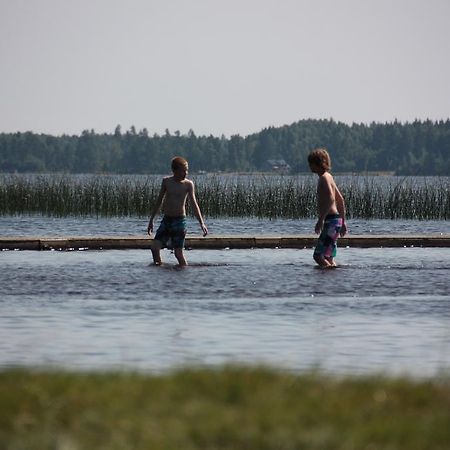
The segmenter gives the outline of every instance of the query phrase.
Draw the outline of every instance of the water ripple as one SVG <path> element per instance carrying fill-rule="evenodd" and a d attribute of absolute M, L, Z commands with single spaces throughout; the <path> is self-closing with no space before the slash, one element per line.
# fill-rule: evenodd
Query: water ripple
<path fill-rule="evenodd" d="M 149 252 L 141 250 L 72 252 L 5 252 L 0 255 L 0 367 L 15 365 L 51 365 L 82 369 L 127 368 L 153 370 L 163 370 L 190 363 L 213 364 L 228 362 L 264 363 L 295 370 L 320 368 L 326 371 L 359 373 L 370 372 L 408 373 L 428 376 L 450 368 L 450 269 L 444 265 L 450 260 L 450 249 L 339 249 L 338 258 L 341 267 L 332 271 L 315 270 L 310 250 L 266 249 L 224 251 L 200 250 L 187 253 L 192 265 L 183 270 L 173 270 L 175 261 L 171 253 L 165 252 L 166 268 L 151 266 Z"/>

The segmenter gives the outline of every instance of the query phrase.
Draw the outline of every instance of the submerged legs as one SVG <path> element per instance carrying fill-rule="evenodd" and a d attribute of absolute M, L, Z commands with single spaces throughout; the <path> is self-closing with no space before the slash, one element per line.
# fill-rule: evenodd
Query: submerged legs
<path fill-rule="evenodd" d="M 175 256 L 177 259 L 180 266 L 181 267 L 187 266 L 188 265 L 186 260 L 184 256 L 183 248 L 175 248 L 174 251 Z"/>
<path fill-rule="evenodd" d="M 161 254 L 161 244 L 158 240 L 154 240 L 151 245 L 151 250 L 154 264 L 160 266 L 158 265 L 162 265 Z M 175 248 L 174 251 L 175 256 L 178 261 L 180 267 L 183 267 L 188 265 L 184 255 L 183 248 Z"/>
<path fill-rule="evenodd" d="M 314 254 L 313 257 L 314 259 L 320 267 L 325 268 L 336 267 L 336 265 L 333 259 L 333 257 L 325 257 L 321 255 L 317 254 Z"/>
<path fill-rule="evenodd" d="M 160 252 L 161 250 L 161 244 L 159 241 L 155 240 L 154 239 L 151 245 L 151 249 L 153 260 L 155 265 L 160 265 L 162 264 Z"/>

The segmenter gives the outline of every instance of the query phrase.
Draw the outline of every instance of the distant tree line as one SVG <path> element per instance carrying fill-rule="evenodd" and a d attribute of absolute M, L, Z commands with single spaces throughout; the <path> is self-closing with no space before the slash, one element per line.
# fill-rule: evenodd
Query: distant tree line
<path fill-rule="evenodd" d="M 84 130 L 80 136 L 71 135 L 54 136 L 29 132 L 0 133 L 0 172 L 126 173 L 168 173 L 171 156 L 180 155 L 188 159 L 191 171 L 205 171 L 246 172 L 265 170 L 267 159 L 284 159 L 291 167 L 293 173 L 308 172 L 306 157 L 310 150 L 318 146 L 325 146 L 330 151 L 334 172 L 393 172 L 406 175 L 450 175 L 450 121 L 425 121 L 360 124 L 347 125 L 333 120 L 314 120 L 310 119 L 279 127 L 268 127 L 257 133 L 246 136 L 234 135 L 230 137 L 198 136 L 191 130 L 186 134 L 167 131 L 162 135 L 149 135 L 147 129 L 137 130 L 133 127 L 123 133 L 119 125 L 112 134 L 99 134 L 92 130 Z"/>

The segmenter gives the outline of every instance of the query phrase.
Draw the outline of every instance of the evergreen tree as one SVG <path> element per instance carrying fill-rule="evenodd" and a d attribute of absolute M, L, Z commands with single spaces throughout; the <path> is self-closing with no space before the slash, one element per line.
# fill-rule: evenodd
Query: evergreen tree
<path fill-rule="evenodd" d="M 245 137 L 234 135 L 230 138 L 209 136 L 196 136 L 192 129 L 185 136 L 176 130 L 172 135 L 167 128 L 162 136 L 155 134 L 151 137 L 145 128 L 137 132 L 134 125 L 124 134 L 118 124 L 112 134 L 98 134 L 93 130 L 84 130 L 79 137 L 65 135 L 58 137 L 32 133 L 0 133 L 0 170 L 6 172 L 52 172 L 95 173 L 101 172 L 120 173 L 170 173 L 170 159 L 177 155 L 186 157 L 190 163 L 191 171 L 256 171 L 265 170 L 268 159 L 284 159 L 292 168 L 294 173 L 309 171 L 306 159 L 310 150 L 319 146 L 327 147 L 333 159 L 333 172 L 343 172 L 392 171 L 399 174 L 412 175 L 450 175 L 450 120 L 435 122 L 428 120 L 403 124 L 399 122 L 346 125 L 332 120 L 317 120 L 307 119 L 277 128 L 271 127 Z"/>

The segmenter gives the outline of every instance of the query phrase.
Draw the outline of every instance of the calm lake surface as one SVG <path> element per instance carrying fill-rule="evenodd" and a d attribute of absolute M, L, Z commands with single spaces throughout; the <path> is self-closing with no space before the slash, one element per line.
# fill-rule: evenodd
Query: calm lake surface
<path fill-rule="evenodd" d="M 175 259 L 168 251 L 162 255 L 168 263 L 164 268 L 150 265 L 150 252 L 145 250 L 48 252 L 0 251 L 0 368 L 16 366 L 65 368 L 79 370 L 97 370 L 112 369 L 163 371 L 186 365 L 214 365 L 226 363 L 261 364 L 296 371 L 315 369 L 338 374 L 386 373 L 428 377 L 450 372 L 450 248 L 414 248 L 379 249 L 339 248 L 337 261 L 341 266 L 334 270 L 323 271 L 315 268 L 311 249 L 198 250 L 186 252 L 190 266 L 183 270 L 175 269 Z M 14 216 L 0 216 L 0 236 L 54 236 L 145 235 L 148 217 L 52 217 L 25 214 Z M 220 218 L 206 217 L 210 235 L 236 234 L 269 235 L 313 234 L 315 219 L 276 220 L 249 218 Z M 350 219 L 348 223 L 350 234 L 449 234 L 449 221 L 387 220 Z M 410 180 L 396 177 L 337 177 L 339 183 L 367 183 L 371 186 L 396 186 Z M 419 178 L 412 180 L 414 184 L 448 186 L 449 178 Z M 190 217 L 188 226 L 190 235 L 200 235 L 198 224 Z M 252 177 L 221 177 L 217 178 L 225 185 Z M 131 182 L 145 181 L 148 177 L 132 175 Z M 90 181 L 92 177 L 74 176 L 75 181 Z M 129 177 L 112 176 L 111 181 L 126 181 Z M 305 177 L 315 186 L 316 178 Z M 277 181 L 276 176 L 265 181 Z M 210 180 L 205 176 L 198 181 Z"/>
<path fill-rule="evenodd" d="M 168 264 L 164 267 L 151 266 L 149 252 L 144 250 L 51 252 L 13 251 L 0 252 L 0 366 L 55 367 L 86 370 L 121 369 L 163 371 L 186 365 L 213 365 L 225 363 L 263 364 L 291 370 L 319 369 L 326 372 L 347 374 L 381 373 L 432 376 L 450 371 L 450 249 L 440 248 L 361 249 L 339 248 L 337 261 L 342 267 L 332 270 L 315 269 L 310 249 L 198 250 L 186 252 L 190 266 L 182 270 L 175 268 L 175 257 L 168 252 L 162 254 Z M 146 220 L 135 218 L 106 219 L 78 218 L 54 219 L 37 216 L 0 217 L 0 235 L 69 235 L 138 234 L 145 231 Z M 261 221 L 252 219 L 208 220 L 212 233 L 311 233 L 313 221 Z M 350 221 L 352 233 L 432 233 L 449 232 L 448 222 Z M 192 221 L 190 231 L 197 234 L 198 226 Z"/>
<path fill-rule="evenodd" d="M 82 236 L 105 235 L 133 235 L 146 234 L 148 218 L 136 217 L 113 217 L 109 218 L 101 217 L 50 217 L 39 215 L 22 215 L 18 216 L 0 216 L 0 236 Z M 206 222 L 211 235 L 236 234 L 270 234 L 274 235 L 287 234 L 313 234 L 316 220 L 312 219 L 259 219 L 250 217 L 234 218 L 207 218 Z M 350 234 L 367 234 L 371 235 L 390 234 L 450 234 L 450 222 L 441 220 L 417 221 L 419 220 L 350 219 L 347 223 Z M 200 229 L 195 219 L 188 218 L 188 233 L 193 234 L 200 234 Z M 159 224 L 159 218 L 155 225 Z"/>

